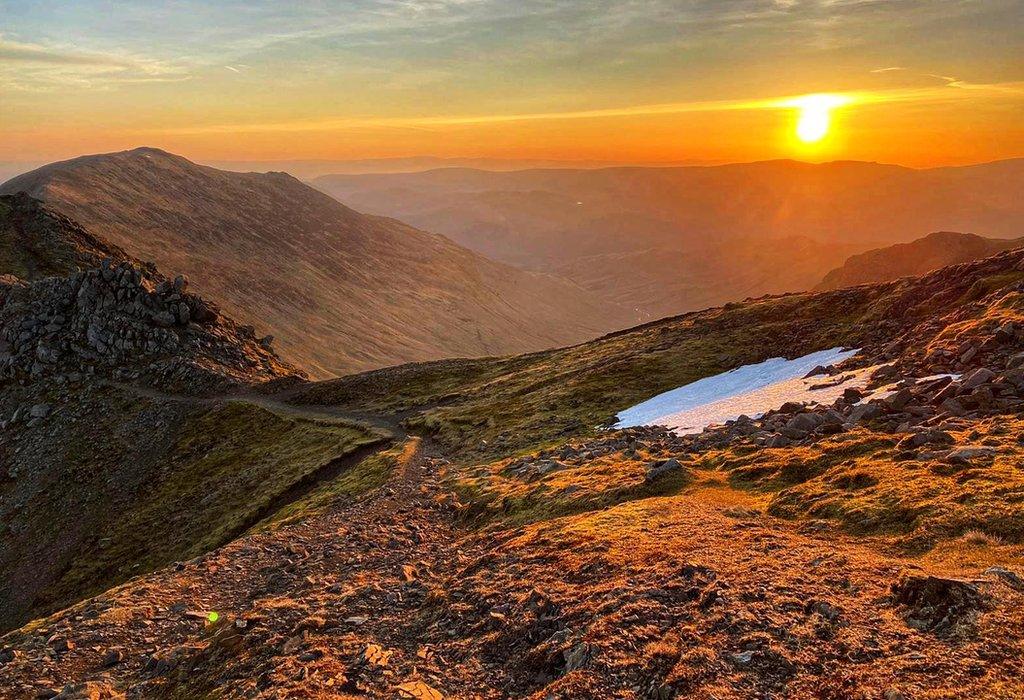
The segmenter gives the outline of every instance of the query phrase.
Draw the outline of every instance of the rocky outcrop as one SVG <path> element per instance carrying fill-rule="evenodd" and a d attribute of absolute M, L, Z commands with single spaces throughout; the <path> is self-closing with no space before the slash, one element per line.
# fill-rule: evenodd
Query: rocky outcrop
<path fill-rule="evenodd" d="M 144 376 L 163 382 L 194 384 L 214 379 L 259 380 L 294 372 L 280 362 L 267 341 L 258 340 L 251 329 L 222 318 L 214 305 L 187 291 L 187 280 L 180 275 L 172 281 L 162 279 L 128 261 L 113 264 L 108 258 L 97 267 L 68 275 L 27 282 L 11 276 L 0 278 L 0 378 L 16 379 L 71 372 L 99 373 L 121 379 L 137 379 Z"/>

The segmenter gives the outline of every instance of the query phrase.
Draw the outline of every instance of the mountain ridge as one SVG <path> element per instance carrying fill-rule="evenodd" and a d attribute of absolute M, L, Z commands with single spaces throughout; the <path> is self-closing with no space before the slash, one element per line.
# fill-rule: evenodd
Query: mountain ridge
<path fill-rule="evenodd" d="M 484 355 L 543 348 L 582 339 L 627 323 L 632 315 L 612 304 L 598 304 L 579 288 L 546 275 L 522 272 L 482 258 L 436 234 L 423 232 L 391 219 L 362 215 L 284 173 L 258 174 L 226 173 L 150 147 L 124 152 L 83 157 L 46 166 L 5 183 L 0 192 L 28 190 L 99 235 L 160 266 L 187 272 L 195 285 L 237 318 L 272 331 L 285 355 L 318 375 L 448 355 Z"/>
<path fill-rule="evenodd" d="M 830 289 L 920 275 L 935 269 L 983 258 L 1001 251 L 1024 246 L 1024 238 L 1006 239 L 987 238 L 974 234 L 945 231 L 938 231 L 916 240 L 858 254 L 847 259 L 843 265 L 827 273 L 816 289 Z"/>
<path fill-rule="evenodd" d="M 1017 236 L 1024 211 L 1014 193 L 1024 186 L 1024 158 L 970 166 L 918 169 L 849 160 L 818 164 L 790 160 L 672 168 L 617 168 L 597 170 L 539 170 L 496 173 L 470 170 L 443 170 L 402 174 L 326 176 L 312 180 L 315 186 L 360 209 L 390 215 L 443 234 L 488 256 L 523 268 L 553 272 L 571 279 L 603 299 L 621 301 L 652 318 L 717 305 L 748 296 L 813 288 L 827 271 L 840 265 L 852 254 L 911 239 L 935 230 L 967 230 L 990 236 Z M 646 266 L 608 267 L 599 274 L 587 263 L 612 254 L 638 254 L 646 250 L 657 251 Z M 634 294 L 645 287 L 659 292 L 655 301 Z"/>

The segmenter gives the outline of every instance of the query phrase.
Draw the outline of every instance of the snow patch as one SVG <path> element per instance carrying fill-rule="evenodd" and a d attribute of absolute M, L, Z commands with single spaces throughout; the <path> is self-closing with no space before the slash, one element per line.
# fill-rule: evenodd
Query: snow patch
<path fill-rule="evenodd" d="M 754 418 L 789 401 L 831 403 L 847 388 L 866 386 L 872 367 L 845 372 L 838 376 L 818 376 L 804 379 L 805 375 L 819 365 L 830 366 L 854 356 L 859 350 L 838 347 L 809 354 L 792 360 L 773 358 L 760 363 L 747 365 L 670 390 L 625 410 L 617 415 L 618 422 L 614 427 L 621 428 L 645 425 L 663 425 L 680 434 L 699 433 L 707 426 L 735 419 L 742 415 Z"/>

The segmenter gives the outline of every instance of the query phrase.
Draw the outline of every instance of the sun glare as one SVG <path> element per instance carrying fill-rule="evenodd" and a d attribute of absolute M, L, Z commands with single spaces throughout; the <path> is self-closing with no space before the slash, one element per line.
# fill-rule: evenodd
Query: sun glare
<path fill-rule="evenodd" d="M 809 144 L 819 142 L 828 135 L 831 121 L 831 110 L 848 103 L 850 98 L 838 95 L 828 94 L 813 94 L 796 98 L 785 102 L 784 106 L 795 108 L 800 111 L 796 125 L 796 136 L 802 142 Z"/>

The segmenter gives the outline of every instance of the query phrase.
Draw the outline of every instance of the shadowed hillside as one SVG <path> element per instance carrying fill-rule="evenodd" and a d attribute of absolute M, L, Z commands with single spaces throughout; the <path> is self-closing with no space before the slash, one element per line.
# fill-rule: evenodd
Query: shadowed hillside
<path fill-rule="evenodd" d="M 393 220 L 360 214 L 283 173 L 248 174 L 219 171 L 155 149 L 138 149 L 121 153 L 85 157 L 52 164 L 13 179 L 0 188 L 4 192 L 26 191 L 133 255 L 188 274 L 194 285 L 236 318 L 276 337 L 284 356 L 319 377 L 407 361 L 453 356 L 480 356 L 539 349 L 578 341 L 627 324 L 635 317 L 614 304 L 599 304 L 574 284 L 494 263 L 439 236 L 420 231 Z"/>

